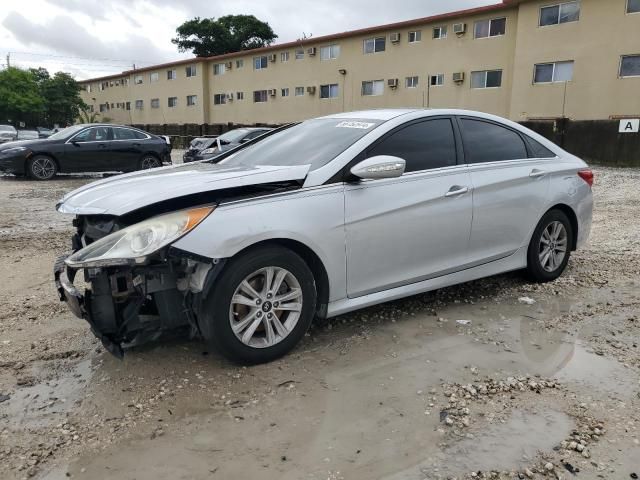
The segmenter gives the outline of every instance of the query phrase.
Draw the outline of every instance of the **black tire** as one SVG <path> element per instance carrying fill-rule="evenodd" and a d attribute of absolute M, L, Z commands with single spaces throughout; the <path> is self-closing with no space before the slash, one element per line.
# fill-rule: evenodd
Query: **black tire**
<path fill-rule="evenodd" d="M 252 365 L 270 362 L 283 356 L 292 350 L 299 342 L 308 330 L 315 314 L 317 294 L 314 276 L 305 261 L 297 254 L 285 248 L 274 246 L 256 248 L 229 261 L 207 296 L 203 299 L 199 322 L 202 334 L 223 356 L 237 363 Z M 290 333 L 274 345 L 260 348 L 250 346 L 242 342 L 233 331 L 231 324 L 232 299 L 237 289 L 244 280 L 256 272 L 268 267 L 275 267 L 286 270 L 292 274 L 299 284 L 302 295 L 302 307 L 296 325 L 290 329 Z M 265 324 L 261 323 L 259 328 L 264 329 Z M 262 322 L 267 321 L 264 316 Z"/>
<path fill-rule="evenodd" d="M 35 155 L 27 160 L 26 167 L 27 173 L 30 178 L 40 181 L 44 181 L 52 179 L 58 173 L 58 167 L 56 161 L 52 158 L 46 155 Z"/>
<path fill-rule="evenodd" d="M 149 169 L 161 167 L 162 165 L 161 161 L 155 156 L 151 154 L 145 154 L 141 159 L 139 163 L 139 170 L 149 170 Z"/>
<path fill-rule="evenodd" d="M 559 210 L 551 210 L 544 215 L 535 230 L 530 244 L 528 249 L 527 260 L 527 267 L 526 272 L 529 279 L 535 282 L 542 283 L 552 282 L 561 276 L 567 267 L 573 248 L 573 227 L 566 214 Z M 545 247 L 541 241 L 546 230 L 559 223 L 563 226 L 566 237 L 566 245 L 562 245 L 566 250 L 561 262 L 554 265 L 543 265 L 541 256 Z"/>

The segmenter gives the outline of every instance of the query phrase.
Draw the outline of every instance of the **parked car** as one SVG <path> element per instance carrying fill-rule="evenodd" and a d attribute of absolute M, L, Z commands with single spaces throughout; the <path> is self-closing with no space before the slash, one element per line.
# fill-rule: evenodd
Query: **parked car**
<path fill-rule="evenodd" d="M 8 125 L 0 125 L 0 144 L 17 140 L 17 131 L 14 126 Z"/>
<path fill-rule="evenodd" d="M 43 127 L 36 127 L 36 129 L 39 135 L 39 138 L 47 138 L 51 136 L 54 133 L 53 130 Z"/>
<path fill-rule="evenodd" d="M 17 140 L 31 140 L 40 139 L 38 131 L 34 130 L 18 130 Z"/>
<path fill-rule="evenodd" d="M 524 269 L 533 281 L 552 282 L 564 272 L 572 252 L 587 242 L 591 227 L 593 174 L 584 162 L 527 128 L 496 116 L 461 110 L 377 110 L 342 114 L 310 120 L 268 134 L 260 141 L 224 154 L 219 164 L 203 162 L 102 180 L 69 193 L 56 205 L 59 212 L 75 215 L 74 252 L 56 262 L 55 275 L 60 296 L 77 316 L 85 319 L 110 351 L 120 356 L 127 347 L 157 338 L 159 332 L 188 325 L 230 358 L 243 363 L 267 362 L 286 354 L 300 341 L 315 317 L 326 318 L 392 300 L 509 271 Z M 90 295 L 78 290 L 73 283 L 77 275 L 90 285 Z"/>
<path fill-rule="evenodd" d="M 114 172 L 121 171 L 128 172 L 159 167 L 165 162 L 170 162 L 171 147 L 161 138 L 131 127 L 115 125 L 88 124 L 69 127 L 45 139 L 37 139 L 14 142 L 0 146 L 0 171 L 21 175 L 27 175 L 37 180 L 47 180 L 52 178 L 59 172 Z"/>
<path fill-rule="evenodd" d="M 270 128 L 240 128 L 228 132 L 213 139 L 208 139 L 201 143 L 195 148 L 191 148 L 184 154 L 183 159 L 184 163 L 203 160 L 209 160 L 217 157 L 223 153 L 261 136 L 273 130 Z"/>
<path fill-rule="evenodd" d="M 216 141 L 216 137 L 200 137 L 202 138 L 197 138 L 190 142 L 190 146 L 188 150 L 183 154 L 183 162 L 186 163 L 205 159 L 200 155 L 203 150 L 207 150 L 211 148 L 215 148 L 217 146 Z"/>

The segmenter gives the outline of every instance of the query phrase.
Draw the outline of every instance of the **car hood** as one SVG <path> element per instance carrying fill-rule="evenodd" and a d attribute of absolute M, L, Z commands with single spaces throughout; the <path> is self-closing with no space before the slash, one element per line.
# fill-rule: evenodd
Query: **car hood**
<path fill-rule="evenodd" d="M 101 180 L 87 185 L 69 193 L 58 203 L 57 210 L 63 213 L 91 215 L 111 215 L 120 216 L 150 205 L 172 199 L 205 192 L 210 192 L 239 187 L 291 181 L 301 181 L 305 179 L 310 168 L 310 165 L 294 166 L 267 166 L 217 165 L 205 162 L 161 168 L 143 172 L 137 172 Z"/>
<path fill-rule="evenodd" d="M 51 140 L 45 139 L 26 139 L 24 140 L 20 140 L 3 143 L 0 147 L 0 151 L 18 147 L 35 148 L 39 148 L 45 145 L 56 143 L 56 142 Z"/>

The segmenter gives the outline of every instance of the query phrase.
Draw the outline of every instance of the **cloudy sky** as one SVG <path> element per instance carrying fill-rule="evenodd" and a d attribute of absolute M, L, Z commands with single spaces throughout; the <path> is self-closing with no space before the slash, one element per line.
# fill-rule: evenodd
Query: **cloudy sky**
<path fill-rule="evenodd" d="M 304 34 L 317 36 L 386 23 L 404 20 L 500 2 L 496 0 L 327 0 L 320 1 L 286 0 L 2 0 L 0 11 L 0 65 L 6 64 L 6 54 L 11 53 L 11 65 L 23 67 L 43 66 L 52 71 L 64 70 L 81 79 L 116 73 L 131 68 L 133 64 L 143 66 L 185 58 L 192 55 L 179 53 L 170 40 L 181 23 L 196 16 L 205 17 L 216 17 L 228 14 L 252 14 L 269 23 L 278 35 L 278 43 L 295 40 Z"/>

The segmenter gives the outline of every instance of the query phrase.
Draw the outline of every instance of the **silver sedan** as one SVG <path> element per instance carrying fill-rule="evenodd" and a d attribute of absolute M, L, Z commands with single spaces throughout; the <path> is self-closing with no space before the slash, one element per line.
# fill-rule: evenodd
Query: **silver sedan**
<path fill-rule="evenodd" d="M 584 162 L 517 123 L 486 114 L 459 110 L 377 110 L 334 115 L 288 126 L 270 133 L 257 144 L 248 143 L 226 153 L 220 164 L 199 162 L 105 179 L 70 193 L 59 202 L 58 211 L 77 215 L 73 252 L 56 262 L 56 281 L 61 297 L 76 315 L 85 319 L 110 351 L 119 356 L 128 348 L 157 338 L 162 332 L 183 327 L 211 342 L 227 357 L 243 363 L 267 362 L 286 354 L 301 340 L 314 318 L 334 317 L 364 307 L 509 271 L 524 270 L 533 282 L 552 282 L 564 272 L 572 252 L 587 242 L 591 226 L 593 174 Z M 80 271 L 91 288 L 83 293 L 73 283 Z"/>

